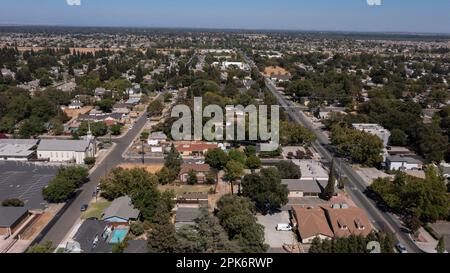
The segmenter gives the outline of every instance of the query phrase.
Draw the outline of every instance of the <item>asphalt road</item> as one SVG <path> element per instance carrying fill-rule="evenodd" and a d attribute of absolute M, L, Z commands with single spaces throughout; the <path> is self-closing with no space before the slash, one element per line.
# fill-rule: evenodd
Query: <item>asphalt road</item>
<path fill-rule="evenodd" d="M 405 246 L 409 253 L 417 253 L 422 252 L 414 243 L 409 236 L 400 230 L 401 224 L 399 220 L 394 215 L 380 211 L 376 206 L 375 202 L 371 200 L 363 193 L 366 188 L 364 181 L 359 176 L 345 160 L 339 158 L 335 158 L 337 171 L 341 171 L 349 179 L 350 183 L 346 190 L 359 207 L 363 208 L 367 212 L 375 227 L 390 231 L 396 236 L 397 240 Z M 285 108 L 290 118 L 294 121 L 304 126 L 315 133 L 318 139 L 313 144 L 313 146 L 323 158 L 330 162 L 332 161 L 333 156 L 323 145 L 329 145 L 330 143 L 326 135 L 319 129 L 315 128 L 309 119 L 300 111 L 295 106 L 291 101 L 286 100 L 283 96 L 279 94 L 274 85 L 266 78 L 266 86 L 273 94 L 277 99 L 280 105 Z"/>
<path fill-rule="evenodd" d="M 89 182 L 83 185 L 80 192 L 54 225 L 48 230 L 46 234 L 41 234 L 42 238 L 40 241 L 53 241 L 54 246 L 58 246 L 80 217 L 81 213 L 80 209 L 83 204 L 89 204 L 92 198 L 93 191 L 95 191 L 101 177 L 106 175 L 111 169 L 123 162 L 122 154 L 124 153 L 130 144 L 139 134 L 147 121 L 147 115 L 143 114 L 136 122 L 132 129 L 120 139 L 115 140 L 116 145 L 106 158 L 99 164 L 96 167 L 89 177 Z"/>

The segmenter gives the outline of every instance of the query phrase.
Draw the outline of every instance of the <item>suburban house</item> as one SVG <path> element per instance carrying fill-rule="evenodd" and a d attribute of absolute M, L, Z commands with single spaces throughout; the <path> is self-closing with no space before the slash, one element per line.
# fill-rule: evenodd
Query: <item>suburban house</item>
<path fill-rule="evenodd" d="M 68 109 L 74 110 L 77 109 L 81 109 L 84 105 L 81 101 L 77 100 L 72 100 L 70 104 L 68 105 Z"/>
<path fill-rule="evenodd" d="M 179 143 L 175 143 L 175 147 L 180 154 L 184 157 L 203 157 L 208 150 L 219 148 L 218 144 L 199 142 L 177 142 Z"/>
<path fill-rule="evenodd" d="M 410 156 L 401 155 L 399 156 L 391 156 L 387 157 L 386 161 L 386 165 L 389 170 L 421 170 L 423 167 L 423 163 L 419 160 Z"/>
<path fill-rule="evenodd" d="M 114 200 L 109 207 L 105 209 L 102 216 L 102 220 L 109 223 L 122 223 L 120 224 L 126 223 L 126 224 L 130 222 L 138 219 L 140 213 L 139 210 L 135 209 L 132 203 L 131 198 L 127 196 L 123 196 Z"/>
<path fill-rule="evenodd" d="M 42 160 L 46 160 L 50 162 L 74 162 L 77 164 L 84 164 L 84 159 L 88 157 L 95 157 L 95 142 L 89 139 L 83 140 L 41 140 L 38 146 L 37 151 L 37 155 L 38 159 Z"/>
<path fill-rule="evenodd" d="M 177 209 L 175 219 L 175 228 L 178 229 L 184 226 L 189 225 L 193 225 L 195 224 L 195 220 L 201 216 L 201 209 L 199 208 L 191 207 L 193 208 L 185 207 L 181 207 Z"/>
<path fill-rule="evenodd" d="M 283 179 L 282 184 L 287 186 L 289 193 L 288 198 L 314 197 L 318 197 L 319 195 L 327 185 L 327 181 L 318 181 L 314 179 L 305 180 L 297 179 Z"/>
<path fill-rule="evenodd" d="M 27 161 L 31 159 L 36 157 L 36 153 L 35 149 L 39 141 L 37 140 L 31 140 L 25 139 L 27 140 L 17 139 L 0 139 L 0 161 L 4 160 L 15 161 Z"/>
<path fill-rule="evenodd" d="M 26 220 L 29 215 L 28 209 L 23 207 L 6 207 L 0 206 L 0 237 L 8 237 L 15 233 Z"/>
<path fill-rule="evenodd" d="M 81 225 L 72 240 L 68 242 L 65 249 L 64 253 L 112 253 L 112 244 L 109 243 L 110 238 L 111 240 L 112 231 L 107 222 L 87 219 Z"/>
<path fill-rule="evenodd" d="M 148 141 L 148 145 L 153 146 L 157 146 L 161 144 L 159 143 L 165 143 L 167 140 L 167 136 L 165 133 L 161 132 L 154 132 L 150 134 L 147 143 Z"/>
<path fill-rule="evenodd" d="M 126 115 L 130 113 L 131 109 L 130 110 L 129 105 L 122 103 L 115 103 L 113 107 L 113 112 L 116 113 L 124 114 Z"/>
<path fill-rule="evenodd" d="M 317 237 L 323 240 L 326 239 L 330 239 L 334 237 L 333 231 L 331 229 L 327 221 L 324 210 L 320 207 L 314 208 L 310 207 L 306 208 L 299 206 L 292 206 L 293 218 L 294 226 L 296 226 L 298 230 L 300 236 L 301 242 L 305 244 L 312 243 L 312 240 Z"/>
<path fill-rule="evenodd" d="M 189 173 L 193 171 L 196 175 L 198 184 L 199 183 L 204 183 L 206 180 L 206 178 L 211 171 L 211 169 L 210 165 L 206 164 L 186 164 L 182 166 L 179 174 L 179 178 L 182 183 L 187 183 L 189 177 Z"/>

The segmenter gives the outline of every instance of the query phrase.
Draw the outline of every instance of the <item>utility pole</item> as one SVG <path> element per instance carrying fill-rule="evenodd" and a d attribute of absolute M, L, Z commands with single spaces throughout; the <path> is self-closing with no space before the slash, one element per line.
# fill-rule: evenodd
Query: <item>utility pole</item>
<path fill-rule="evenodd" d="M 145 162 L 145 152 L 144 145 L 145 141 L 143 139 L 142 141 L 142 163 L 144 166 Z"/>

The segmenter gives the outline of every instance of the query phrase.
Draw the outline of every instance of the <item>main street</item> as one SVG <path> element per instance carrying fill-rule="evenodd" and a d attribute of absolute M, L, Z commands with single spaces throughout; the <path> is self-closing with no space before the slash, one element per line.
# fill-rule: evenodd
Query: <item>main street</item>
<path fill-rule="evenodd" d="M 147 111 L 138 118 L 133 127 L 121 138 L 114 140 L 115 144 L 110 152 L 100 163 L 96 165 L 89 177 L 89 181 L 81 187 L 78 194 L 53 225 L 42 234 L 38 236 L 38 241 L 52 241 L 55 246 L 59 245 L 67 234 L 72 228 L 81 215 L 80 207 L 84 204 L 89 204 L 92 199 L 93 192 L 95 192 L 101 177 L 103 177 L 113 168 L 124 162 L 122 155 L 128 148 L 129 146 L 141 132 L 147 121 Z M 163 160 L 151 160 L 147 159 L 145 163 L 163 163 Z M 164 93 L 162 93 L 155 99 L 160 99 Z"/>
<path fill-rule="evenodd" d="M 363 208 L 367 212 L 376 228 L 387 230 L 394 234 L 400 243 L 404 245 L 410 253 L 422 252 L 411 239 L 408 235 L 401 231 L 401 224 L 394 214 L 382 212 L 377 208 L 375 203 L 371 200 L 363 193 L 366 188 L 364 181 L 362 179 L 352 168 L 346 161 L 340 158 L 335 158 L 336 162 L 336 168 L 349 179 L 350 184 L 346 186 L 346 190 L 359 207 Z M 303 112 L 299 111 L 292 102 L 286 99 L 277 91 L 275 86 L 270 80 L 266 78 L 266 86 L 277 99 L 281 107 L 285 108 L 286 112 L 293 121 L 303 125 L 316 134 L 317 139 L 313 144 L 313 146 L 322 157 L 329 162 L 331 162 L 334 156 L 323 145 L 330 145 L 328 138 L 321 129 L 315 128 L 312 123 Z"/>

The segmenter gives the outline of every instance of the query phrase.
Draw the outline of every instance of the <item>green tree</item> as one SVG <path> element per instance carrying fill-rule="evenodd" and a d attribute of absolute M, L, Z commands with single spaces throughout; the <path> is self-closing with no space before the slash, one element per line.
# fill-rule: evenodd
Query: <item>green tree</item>
<path fill-rule="evenodd" d="M 436 249 L 438 253 L 445 253 L 446 249 L 445 246 L 445 242 L 443 237 L 440 237 L 439 242 L 438 240 L 438 244 L 436 248 Z"/>
<path fill-rule="evenodd" d="M 47 241 L 41 244 L 36 244 L 32 246 L 27 249 L 26 253 L 32 253 L 36 254 L 43 253 L 53 253 L 55 249 L 55 247 L 53 247 L 53 243 L 51 241 Z"/>
<path fill-rule="evenodd" d="M 260 168 L 262 164 L 261 165 L 261 161 L 258 156 L 253 155 L 248 157 L 247 158 L 245 163 L 248 168 L 253 171 Z"/>
<path fill-rule="evenodd" d="M 190 185 L 194 185 L 198 183 L 197 176 L 196 172 L 192 170 L 188 173 L 188 177 L 187 184 Z"/>
<path fill-rule="evenodd" d="M 170 221 L 170 214 L 164 209 L 158 208 L 150 231 L 147 236 L 148 238 L 148 249 L 150 253 L 174 253 L 176 248 L 177 242 L 176 232 L 174 225 Z"/>
<path fill-rule="evenodd" d="M 122 126 L 120 124 L 117 124 L 110 126 L 109 130 L 110 130 L 111 135 L 117 136 L 121 134 L 121 132 Z"/>
<path fill-rule="evenodd" d="M 237 242 L 241 248 L 241 252 L 246 253 L 265 253 L 269 247 L 264 242 L 264 227 L 258 223 L 254 214 L 255 210 L 254 204 L 247 198 L 237 196 L 225 195 L 217 203 L 218 212 L 217 216 L 221 225 L 226 231 L 230 240 Z"/>
<path fill-rule="evenodd" d="M 99 107 L 100 110 L 107 113 L 111 113 L 112 111 L 113 106 L 115 102 L 111 99 L 102 99 L 96 103 L 96 106 Z"/>
<path fill-rule="evenodd" d="M 269 168 L 267 169 L 262 169 L 260 174 L 253 174 L 247 175 L 243 178 L 242 185 L 243 189 L 242 196 L 250 198 L 255 203 L 257 210 L 265 214 L 269 212 L 273 212 L 278 210 L 288 202 L 288 190 L 286 186 L 281 183 L 281 178 L 276 168 Z"/>
<path fill-rule="evenodd" d="M 232 149 L 228 152 L 228 156 L 230 160 L 233 160 L 238 162 L 242 164 L 245 164 L 246 160 L 246 154 L 236 149 Z"/>
<path fill-rule="evenodd" d="M 156 99 L 150 103 L 148 107 L 147 111 L 150 117 L 151 116 L 157 116 L 161 115 L 163 110 L 164 110 L 164 105 L 160 100 Z"/>
<path fill-rule="evenodd" d="M 277 163 L 276 167 L 278 170 L 282 179 L 300 179 L 301 177 L 301 171 L 299 167 L 294 162 L 290 161 L 281 161 Z"/>
<path fill-rule="evenodd" d="M 329 200 L 335 195 L 335 185 L 336 181 L 334 163 L 334 158 L 331 163 L 329 177 L 327 185 L 324 190 L 322 194 L 321 192 L 321 198 L 328 201 Z"/>
<path fill-rule="evenodd" d="M 228 156 L 222 149 L 218 148 L 216 149 L 210 150 L 206 153 L 205 158 L 205 162 L 208 164 L 212 167 L 218 170 L 223 170 L 229 160 Z"/>
<path fill-rule="evenodd" d="M 378 166 L 383 161 L 382 154 L 383 144 L 380 138 L 369 133 L 353 129 L 346 128 L 339 125 L 332 126 L 331 135 L 331 141 L 337 147 L 339 154 L 351 158 L 354 162 L 368 166 Z"/>
<path fill-rule="evenodd" d="M 241 163 L 236 161 L 230 160 L 226 165 L 225 169 L 225 173 L 223 178 L 224 180 L 229 182 L 231 186 L 231 191 L 234 195 L 234 191 L 233 187 L 234 183 L 244 175 L 244 167 Z"/>
<path fill-rule="evenodd" d="M 406 133 L 399 129 L 395 129 L 391 131 L 391 135 L 389 140 L 389 144 L 393 146 L 403 146 L 407 145 L 407 137 Z"/>
<path fill-rule="evenodd" d="M 24 207 L 25 203 L 22 200 L 15 198 L 11 199 L 7 199 L 3 201 L 1 205 L 4 207 Z"/>

